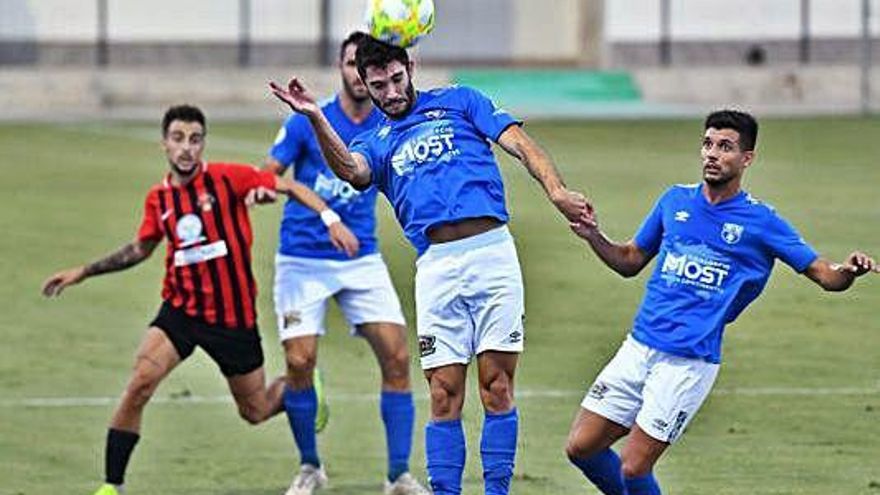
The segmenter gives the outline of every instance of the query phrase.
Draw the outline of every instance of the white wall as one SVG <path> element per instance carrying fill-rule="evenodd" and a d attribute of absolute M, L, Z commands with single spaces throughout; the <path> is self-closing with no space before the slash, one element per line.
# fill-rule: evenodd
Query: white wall
<path fill-rule="evenodd" d="M 580 48 L 581 0 L 503 0 L 505 8 L 477 9 L 473 3 L 485 0 L 436 0 L 438 30 L 459 34 L 452 40 L 447 39 L 441 50 L 434 50 L 447 58 L 503 60 L 507 58 L 535 60 L 557 60 L 577 58 Z M 108 0 L 110 42 L 235 42 L 239 35 L 239 0 Z M 98 36 L 97 0 L 0 0 L 0 40 L 90 43 Z M 251 39 L 256 42 L 287 42 L 316 43 L 320 34 L 320 16 L 321 0 L 251 0 Z M 331 37 L 338 42 L 351 31 L 363 28 L 363 16 L 367 0 L 330 0 Z M 481 11 L 480 18 L 454 18 L 472 11 Z M 464 38 L 481 42 L 455 43 Z M 481 36 L 483 30 L 496 35 Z M 493 41 L 504 46 L 490 46 Z"/>
<path fill-rule="evenodd" d="M 59 41 L 93 41 L 97 34 L 97 6 L 95 0 L 0 0 L 0 39 Z"/>
<path fill-rule="evenodd" d="M 743 39 L 790 39 L 800 37 L 800 0 L 671 0 L 671 29 L 673 38 L 679 40 L 706 40 L 717 41 Z M 605 30 L 608 42 L 653 41 L 659 37 L 660 11 L 659 0 L 605 0 Z M 811 35 L 818 37 L 849 37 L 861 35 L 861 0 L 811 0 Z M 880 29 L 880 0 L 872 0 L 872 29 L 876 34 Z"/>
<path fill-rule="evenodd" d="M 109 36 L 114 41 L 220 41 L 233 42 L 239 37 L 239 0 L 108 0 Z M 97 0 L 0 0 L 0 40 L 29 40 L 61 42 L 92 42 L 97 37 Z M 317 41 L 320 29 L 319 14 L 320 0 L 252 0 L 251 34 L 254 41 Z"/>
<path fill-rule="evenodd" d="M 580 41 L 581 11 L 579 7 L 581 0 L 513 0 L 514 16 L 513 57 L 529 60 L 552 59 L 574 59 L 578 57 L 581 45 Z"/>

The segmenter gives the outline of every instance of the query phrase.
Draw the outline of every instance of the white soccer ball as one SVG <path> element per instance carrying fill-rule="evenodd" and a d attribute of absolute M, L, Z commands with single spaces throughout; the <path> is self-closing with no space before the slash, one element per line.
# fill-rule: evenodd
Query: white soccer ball
<path fill-rule="evenodd" d="M 434 0 L 367 0 L 366 22 L 368 33 L 373 37 L 387 43 L 403 48 L 408 48 L 414 45 L 434 28 Z"/>

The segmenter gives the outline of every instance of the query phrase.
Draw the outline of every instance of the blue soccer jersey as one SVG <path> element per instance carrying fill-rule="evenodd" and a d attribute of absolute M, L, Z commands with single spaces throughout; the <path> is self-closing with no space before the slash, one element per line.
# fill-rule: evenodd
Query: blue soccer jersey
<path fill-rule="evenodd" d="M 388 197 L 407 238 L 421 255 L 428 247 L 427 231 L 433 227 L 470 218 L 491 217 L 505 223 L 509 220 L 502 179 L 489 141 L 497 141 L 502 132 L 510 126 L 521 124 L 477 91 L 464 87 L 455 86 L 417 93 L 417 99 L 409 114 L 398 120 L 386 118 L 378 127 L 356 138 L 350 145 L 351 151 L 364 155 L 372 171 L 372 182 Z"/>
<path fill-rule="evenodd" d="M 337 177 L 325 162 L 318 143 L 308 119 L 300 114 L 293 114 L 286 120 L 268 154 L 285 167 L 294 166 L 293 177 L 316 192 L 353 232 L 360 242 L 359 257 L 377 252 L 378 248 L 375 232 L 375 215 L 376 189 L 372 187 L 364 191 L 359 191 Z M 286 202 L 280 230 L 279 253 L 290 256 L 342 260 L 349 259 L 346 254 L 338 251 L 331 243 L 327 228 L 315 212 L 293 199 Z M 322 111 L 343 141 L 347 143 L 359 134 L 375 127 L 383 119 L 380 111 L 374 109 L 366 120 L 359 124 L 353 123 L 344 112 L 337 96 L 321 105 Z"/>
<path fill-rule="evenodd" d="M 817 258 L 817 254 L 784 219 L 770 207 L 756 200 L 744 192 L 715 205 L 709 203 L 704 197 L 701 184 L 687 186 L 673 186 L 661 197 L 643 223 L 634 240 L 639 248 L 650 255 L 658 254 L 655 270 L 647 284 L 645 296 L 635 319 L 632 334 L 635 339 L 653 348 L 677 355 L 701 359 L 715 363 L 720 363 L 722 335 L 725 325 L 732 322 L 762 291 L 770 275 L 776 257 L 798 272 L 803 272 Z"/>

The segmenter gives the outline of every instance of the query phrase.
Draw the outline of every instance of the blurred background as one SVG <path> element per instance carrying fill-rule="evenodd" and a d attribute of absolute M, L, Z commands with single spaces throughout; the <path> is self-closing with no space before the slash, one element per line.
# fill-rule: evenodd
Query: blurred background
<path fill-rule="evenodd" d="M 266 82 L 299 75 L 321 96 L 339 88 L 338 44 L 351 30 L 361 28 L 365 0 L 0 0 L 0 286 L 0 495 L 90 494 L 101 478 L 105 429 L 147 324 L 157 309 L 163 265 L 161 250 L 137 268 L 87 281 L 51 301 L 39 295 L 42 282 L 56 270 L 97 259 L 133 238 L 146 191 L 167 172 L 158 123 L 168 105 L 187 102 L 203 107 L 210 125 L 206 159 L 261 164 L 287 111 L 267 93 Z M 610 237 L 627 240 L 668 185 L 699 181 L 702 119 L 708 110 L 727 105 L 755 112 L 761 123 L 757 160 L 746 176 L 747 191 L 777 207 L 821 253 L 839 261 L 856 248 L 880 256 L 880 138 L 880 119 L 872 115 L 880 103 L 880 0 L 436 0 L 436 29 L 415 48 L 417 86 L 462 83 L 478 87 L 516 116 L 527 117 L 527 130 L 551 155 L 570 186 L 590 196 Z M 880 276 L 865 276 L 847 293 L 828 295 L 780 263 L 762 297 L 725 333 L 723 368 L 713 393 L 684 436 L 656 468 L 664 492 L 679 495 L 880 495 L 880 317 Z M 517 401 L 522 419 L 513 495 L 598 494 L 563 455 L 568 428 L 584 392 L 624 338 L 651 268 L 627 282 L 612 273 L 572 233 L 519 162 L 498 153 L 527 292 L 527 343 L 517 375 Z M 198 351 L 163 383 L 146 412 L 143 437 L 129 469 L 127 494 L 279 495 L 290 481 L 298 459 L 283 418 L 255 428 L 240 421 L 216 365 Z M 333 418 L 318 440 L 332 481 L 326 495 L 380 494 L 385 453 L 378 411 L 379 370 L 367 345 L 349 337 L 341 314 L 333 309 L 320 352 Z M 429 402 L 417 360 L 413 292 L 414 255 L 384 198 L 378 202 L 379 237 L 410 328 L 411 369 L 418 416 L 412 458 L 412 473 L 425 480 L 423 433 Z M 271 288 L 282 207 L 273 205 L 251 211 L 255 237 L 253 256 L 267 374 L 274 377 L 285 369 L 275 330 Z M 464 494 L 483 493 L 478 447 L 482 416 L 472 378 L 464 416 L 469 445 Z"/>
<path fill-rule="evenodd" d="M 746 105 L 763 113 L 868 113 L 880 92 L 871 82 L 880 53 L 877 38 L 880 4 L 877 0 L 768 0 L 741 2 L 718 0 L 437 0 L 437 29 L 417 47 L 422 83 L 462 82 L 480 87 L 514 110 L 529 116 L 692 115 L 718 105 Z M 296 71 L 322 91 L 332 91 L 336 78 L 332 70 L 339 41 L 363 24 L 364 0 L 154 0 L 146 3 L 127 0 L 0 0 L 0 104 L 4 118 L 115 112 L 120 117 L 132 116 L 138 106 L 152 110 L 184 98 L 218 109 L 211 114 L 237 116 L 271 115 L 276 106 L 267 103 L 264 82 L 269 77 L 284 78 Z"/>

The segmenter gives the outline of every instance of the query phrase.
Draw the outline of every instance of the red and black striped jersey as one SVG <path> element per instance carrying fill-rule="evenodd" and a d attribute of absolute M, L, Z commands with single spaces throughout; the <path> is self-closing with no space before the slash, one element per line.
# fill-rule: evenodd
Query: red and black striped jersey
<path fill-rule="evenodd" d="M 275 176 L 271 172 L 259 170 L 249 165 L 218 163 L 205 163 L 200 166 L 196 176 L 183 186 L 172 185 L 169 175 L 159 184 L 152 187 L 146 197 L 143 219 L 137 235 L 138 239 L 159 242 L 163 237 L 167 239 L 166 272 L 163 284 L 162 298 L 192 317 L 197 317 L 211 324 L 234 328 L 256 328 L 256 286 L 251 264 L 252 232 L 244 199 L 249 190 L 259 186 L 275 189 Z"/>

